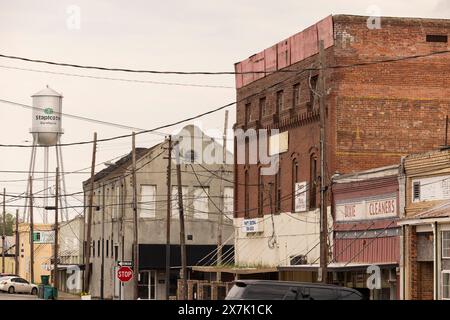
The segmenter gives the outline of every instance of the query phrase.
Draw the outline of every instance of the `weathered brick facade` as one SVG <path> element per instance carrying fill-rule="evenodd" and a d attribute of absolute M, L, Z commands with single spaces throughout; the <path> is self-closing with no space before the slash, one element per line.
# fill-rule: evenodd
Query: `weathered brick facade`
<path fill-rule="evenodd" d="M 370 62 L 416 55 L 423 55 L 450 49 L 449 42 L 426 42 L 427 35 L 448 35 L 450 28 L 450 20 L 395 18 L 381 18 L 381 29 L 367 29 L 367 17 L 338 15 L 332 17 L 334 44 L 325 50 L 327 66 L 366 64 L 352 67 L 326 69 L 325 73 L 327 94 L 326 99 L 327 114 L 326 121 L 327 146 L 326 161 L 327 181 L 335 172 L 348 173 L 398 163 L 402 155 L 438 148 L 444 141 L 445 117 L 450 107 L 450 54 L 444 53 L 431 56 L 394 62 L 376 63 Z M 308 82 L 318 75 L 318 71 L 305 71 L 298 74 L 279 72 L 270 74 L 237 89 L 237 113 L 236 128 L 277 128 L 281 131 L 289 131 L 289 150 L 280 155 L 280 172 L 281 212 L 292 212 L 293 159 L 298 162 L 298 176 L 295 180 L 311 182 L 311 157 L 316 158 L 317 178 L 319 167 L 318 151 L 319 145 L 319 122 L 317 101 L 312 101 Z M 267 192 L 268 181 L 275 184 L 275 176 L 264 177 L 259 181 L 257 164 L 246 165 L 238 164 L 236 168 L 235 206 L 238 217 L 245 217 L 245 193 L 249 196 L 247 217 L 258 216 L 258 183 L 262 182 Z M 286 68 L 300 70 L 319 65 L 317 53 Z M 277 93 L 283 90 L 283 107 L 276 116 Z M 267 110 L 266 115 L 260 115 L 259 104 L 262 98 L 266 98 Z M 300 89 L 298 104 L 294 104 L 296 84 Z M 264 214 L 270 213 L 270 207 L 267 199 L 264 203 Z M 248 169 L 247 191 L 245 185 L 245 173 Z M 271 193 L 275 202 L 275 192 Z"/>

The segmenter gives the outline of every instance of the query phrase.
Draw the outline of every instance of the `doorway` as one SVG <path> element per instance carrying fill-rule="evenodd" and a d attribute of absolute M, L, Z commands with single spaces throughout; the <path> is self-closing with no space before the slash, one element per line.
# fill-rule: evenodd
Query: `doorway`
<path fill-rule="evenodd" d="M 157 274 L 156 270 L 150 270 L 148 271 L 142 271 L 139 273 L 138 290 L 138 297 L 139 299 L 148 300 L 156 300 L 156 287 L 158 279 L 157 278 Z"/>

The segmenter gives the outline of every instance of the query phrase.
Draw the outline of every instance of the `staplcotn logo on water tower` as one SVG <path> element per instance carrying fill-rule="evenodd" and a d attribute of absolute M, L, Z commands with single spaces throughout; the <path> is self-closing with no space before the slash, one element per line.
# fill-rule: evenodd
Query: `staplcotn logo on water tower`
<path fill-rule="evenodd" d="M 60 117 L 56 115 L 54 115 L 54 111 L 52 107 L 46 107 L 42 109 L 44 114 L 45 115 L 36 115 L 36 120 L 40 120 L 47 121 L 47 120 L 54 121 L 59 121 L 60 119 Z"/>

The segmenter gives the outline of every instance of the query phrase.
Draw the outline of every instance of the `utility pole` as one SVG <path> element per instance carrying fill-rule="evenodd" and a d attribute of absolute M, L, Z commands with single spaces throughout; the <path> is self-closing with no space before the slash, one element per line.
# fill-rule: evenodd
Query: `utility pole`
<path fill-rule="evenodd" d="M 33 201 L 32 176 L 30 176 L 29 179 L 29 195 L 30 199 L 29 201 L 30 205 L 29 216 L 30 227 L 29 229 L 30 231 L 29 235 L 30 253 L 30 282 L 34 284 L 34 212 Z"/>
<path fill-rule="evenodd" d="M 19 226 L 19 211 L 20 210 L 16 209 L 16 215 L 15 234 L 15 275 L 18 275 L 19 273 L 19 244 L 20 240 L 19 231 L 18 224 Z"/>
<path fill-rule="evenodd" d="M 86 236 L 85 251 L 84 249 L 85 254 L 84 258 L 85 266 L 84 278 L 83 289 L 84 292 L 88 292 L 89 288 L 90 261 L 91 251 L 91 236 L 92 214 L 93 201 L 94 189 L 94 180 L 95 170 L 96 154 L 97 138 L 97 134 L 95 131 L 94 135 L 93 146 L 90 182 L 89 191 L 89 200 L 87 216 L 87 227 Z"/>
<path fill-rule="evenodd" d="M 320 248 L 320 269 L 319 273 L 320 281 L 327 284 L 328 245 L 328 234 L 327 211 L 327 207 L 325 201 L 325 187 L 325 146 L 326 142 L 325 127 L 326 90 L 325 85 L 325 70 L 326 65 L 323 40 L 320 40 L 319 54 L 320 64 L 320 86 L 319 90 L 320 94 L 319 99 L 320 97 L 320 231 L 321 235 Z"/>
<path fill-rule="evenodd" d="M 446 116 L 445 131 L 445 147 L 448 147 L 448 126 L 449 118 L 447 114 Z"/>
<path fill-rule="evenodd" d="M 55 196 L 55 208 L 54 206 L 55 213 L 54 234 L 54 256 L 53 260 L 54 264 L 53 271 L 54 286 L 57 290 L 58 288 L 58 283 L 59 285 L 57 268 L 58 262 L 58 230 L 59 226 L 58 219 L 59 210 L 58 206 L 59 196 L 59 167 L 57 167 L 56 170 L 56 179 L 55 183 L 56 187 Z"/>
<path fill-rule="evenodd" d="M 101 246 L 102 244 L 101 253 L 101 264 L 100 295 L 100 299 L 104 300 L 104 265 L 105 257 L 104 253 L 105 249 L 105 240 L 104 242 L 105 234 L 105 186 L 103 183 L 102 190 L 102 227 L 101 233 L 102 231 L 102 239 Z"/>
<path fill-rule="evenodd" d="M 181 171 L 179 150 L 179 146 L 177 146 L 177 153 L 176 157 L 177 157 L 176 167 L 177 173 L 178 195 L 179 218 L 180 226 L 180 237 L 181 259 L 182 268 L 181 273 L 181 277 L 183 285 L 183 300 L 187 300 L 187 270 L 186 263 L 187 265 L 186 256 L 185 233 L 184 211 L 183 204 L 182 186 L 181 175 Z"/>
<path fill-rule="evenodd" d="M 6 235 L 6 208 L 5 210 L 6 202 L 6 190 L 4 187 L 3 192 L 3 216 L 2 235 L 2 273 L 5 273 L 5 251 L 6 243 L 5 239 Z"/>
<path fill-rule="evenodd" d="M 221 211 L 222 212 L 218 212 L 218 219 L 217 242 L 217 265 L 220 266 L 222 262 L 222 245 L 223 239 L 222 241 L 223 231 L 223 216 L 225 207 L 224 203 L 225 199 L 224 190 L 223 179 L 221 179 L 220 182 L 220 193 L 222 196 L 222 200 L 220 205 Z M 221 178 L 223 178 L 224 171 L 226 162 L 227 148 L 226 150 L 227 136 L 226 134 L 228 125 L 228 110 L 226 110 L 225 113 L 224 127 L 223 138 L 223 157 L 221 174 Z M 217 272 L 216 277 L 216 281 L 221 281 L 221 272 Z"/>
<path fill-rule="evenodd" d="M 138 245 L 139 247 L 138 240 L 138 221 L 137 198 L 137 192 L 136 169 L 136 159 L 135 136 L 135 131 L 132 134 L 132 167 L 133 189 L 133 209 L 134 231 L 133 256 L 134 278 L 134 299 L 137 300 L 138 298 L 138 293 L 139 271 L 139 252 Z"/>
<path fill-rule="evenodd" d="M 168 140 L 168 155 L 167 160 L 168 158 L 167 169 L 167 203 L 166 226 L 166 254 L 165 283 L 166 295 L 165 293 L 166 300 L 169 300 L 170 294 L 170 252 L 170 236 L 171 214 L 171 201 L 172 203 L 171 194 L 171 173 L 172 151 L 172 137 L 173 136 L 169 135 Z"/>

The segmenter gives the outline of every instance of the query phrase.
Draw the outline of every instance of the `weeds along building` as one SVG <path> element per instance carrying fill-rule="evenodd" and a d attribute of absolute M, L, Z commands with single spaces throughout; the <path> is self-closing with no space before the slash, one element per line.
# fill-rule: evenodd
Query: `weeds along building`
<path fill-rule="evenodd" d="M 235 141 L 235 224 L 240 227 L 236 237 L 236 264 L 272 267 L 313 263 L 319 255 L 319 154 L 319 42 L 323 40 L 326 69 L 324 70 L 326 107 L 325 126 L 326 143 L 325 154 L 326 187 L 329 191 L 331 177 L 337 172 L 342 174 L 397 164 L 403 155 L 434 149 L 443 144 L 446 116 L 450 106 L 450 58 L 448 37 L 450 20 L 386 17 L 375 20 L 369 17 L 333 14 L 302 31 L 235 64 L 236 75 L 237 105 L 235 131 L 242 130 L 247 133 L 251 129 L 278 130 L 276 148 L 269 147 L 270 152 L 279 156 L 279 170 L 269 175 L 259 174 L 265 166 L 260 157 L 250 162 L 251 146 L 262 137 L 250 134 L 244 139 Z M 280 277 L 292 279 L 313 279 L 316 270 L 305 274 L 286 273 Z M 244 162 L 237 161 L 240 150 L 244 150 L 246 155 Z M 329 217 L 329 228 L 333 220 Z"/>
<path fill-rule="evenodd" d="M 200 272 L 194 272 L 191 267 L 196 265 L 206 256 L 213 258 L 217 245 L 217 237 L 219 230 L 219 217 L 222 216 L 222 227 L 223 251 L 232 251 L 234 239 L 234 230 L 232 218 L 233 206 L 233 166 L 210 158 L 211 154 L 218 159 L 223 149 L 215 140 L 205 134 L 196 126 L 190 125 L 183 128 L 177 136 L 173 136 L 173 142 L 180 138 L 179 150 L 172 153 L 172 184 L 171 253 L 170 296 L 176 296 L 177 282 L 180 272 L 180 232 L 175 161 L 177 153 L 181 158 L 182 191 L 185 216 L 185 228 L 187 252 L 188 278 L 202 280 L 205 276 L 209 280 L 216 275 Z M 133 299 L 133 280 L 121 285 L 116 278 L 116 269 L 119 261 L 133 261 L 133 186 L 131 153 L 96 174 L 94 185 L 94 206 L 98 209 L 93 211 L 92 228 L 90 290 L 93 297 L 103 297 L 107 299 Z M 137 148 L 136 153 L 136 175 L 138 211 L 139 259 L 139 299 L 165 299 L 165 278 L 167 195 L 167 167 L 168 145 L 167 140 L 150 148 Z M 88 201 L 90 184 L 88 180 L 83 183 L 86 205 Z M 212 264 L 216 263 L 216 259 L 206 259 Z M 232 154 L 228 152 L 227 157 L 232 160 Z"/>

